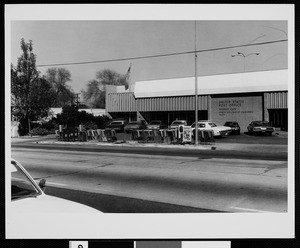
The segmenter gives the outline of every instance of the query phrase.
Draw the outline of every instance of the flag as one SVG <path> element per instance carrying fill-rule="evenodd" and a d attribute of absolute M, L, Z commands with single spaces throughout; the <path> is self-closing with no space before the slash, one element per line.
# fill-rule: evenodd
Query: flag
<path fill-rule="evenodd" d="M 130 65 L 127 71 L 126 76 L 125 85 L 125 89 L 126 91 L 129 87 L 129 80 L 131 68 L 131 62 Z"/>

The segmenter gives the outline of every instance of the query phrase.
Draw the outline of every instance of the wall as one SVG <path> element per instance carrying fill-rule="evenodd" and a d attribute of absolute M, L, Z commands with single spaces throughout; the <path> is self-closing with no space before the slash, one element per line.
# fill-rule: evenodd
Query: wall
<path fill-rule="evenodd" d="M 242 131 L 246 131 L 249 123 L 254 120 L 263 120 L 263 101 L 262 96 L 247 96 L 243 97 L 211 97 L 211 107 L 210 111 L 211 117 L 210 119 L 219 125 L 223 125 L 227 121 L 237 121 L 240 126 Z"/>

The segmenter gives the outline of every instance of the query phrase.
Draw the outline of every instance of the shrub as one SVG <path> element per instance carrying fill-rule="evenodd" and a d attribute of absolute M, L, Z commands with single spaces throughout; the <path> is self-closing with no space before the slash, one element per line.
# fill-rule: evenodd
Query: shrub
<path fill-rule="evenodd" d="M 56 132 L 54 131 L 58 129 L 58 125 L 55 120 L 50 120 L 50 121 L 43 123 L 42 122 L 41 128 L 43 128 L 51 132 L 52 133 Z"/>
<path fill-rule="evenodd" d="M 23 118 L 19 120 L 18 132 L 20 136 L 22 136 L 27 135 L 29 131 L 28 120 L 29 119 L 25 119 Z M 30 125 L 31 129 L 33 129 L 39 126 L 39 124 L 37 123 L 31 122 Z"/>
<path fill-rule="evenodd" d="M 36 136 L 34 135 L 39 135 L 43 136 L 44 135 L 48 135 L 50 133 L 47 129 L 39 127 L 35 127 L 37 128 L 33 128 L 29 133 L 31 135 Z"/>
<path fill-rule="evenodd" d="M 109 124 L 110 119 L 109 117 L 104 115 L 105 116 L 97 116 L 95 117 L 95 121 L 99 129 L 104 129 L 107 124 L 108 122 Z"/>
<path fill-rule="evenodd" d="M 93 122 L 85 122 L 83 123 L 85 130 L 96 130 L 97 128 L 97 124 L 96 124 Z"/>

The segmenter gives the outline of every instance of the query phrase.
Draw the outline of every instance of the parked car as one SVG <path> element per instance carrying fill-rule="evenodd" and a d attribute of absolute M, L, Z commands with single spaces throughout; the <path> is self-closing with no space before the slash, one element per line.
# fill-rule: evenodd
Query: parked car
<path fill-rule="evenodd" d="M 34 180 L 21 164 L 15 160 L 11 158 L 11 200 L 10 211 L 14 214 L 20 214 L 22 213 L 30 215 L 32 218 L 37 217 L 41 214 L 45 214 L 50 213 L 54 214 L 63 213 L 74 213 L 98 214 L 102 212 L 91 207 L 75 202 L 56 197 L 50 196 L 45 194 L 44 190 L 46 186 L 46 180 L 44 179 L 40 180 L 38 184 Z"/>
<path fill-rule="evenodd" d="M 147 126 L 147 129 L 163 129 L 167 128 L 167 125 L 163 124 L 164 123 L 160 120 L 155 120 L 151 121 Z"/>
<path fill-rule="evenodd" d="M 230 135 L 231 134 L 238 134 L 239 136 L 240 132 L 240 127 L 238 123 L 239 122 L 233 121 L 229 121 L 225 122 L 224 126 L 232 128 L 231 129 Z"/>
<path fill-rule="evenodd" d="M 187 121 L 185 120 L 175 120 L 171 123 L 170 128 L 170 129 L 174 129 L 178 127 L 180 125 L 188 126 L 187 125 Z"/>
<path fill-rule="evenodd" d="M 124 130 L 125 124 L 126 126 L 126 121 L 124 120 L 113 120 L 113 121 L 109 123 L 106 127 L 106 129 L 113 129 L 117 132 L 123 132 Z"/>
<path fill-rule="evenodd" d="M 129 122 L 129 123 L 125 125 L 124 129 L 125 133 L 130 133 L 134 130 L 142 130 L 147 128 L 147 125 L 145 121 L 143 120 L 141 121 L 135 121 Z"/>
<path fill-rule="evenodd" d="M 247 128 L 247 129 L 250 134 L 265 134 L 272 135 L 272 134 L 275 130 L 275 128 L 271 126 L 269 122 L 265 121 L 252 121 Z"/>
<path fill-rule="evenodd" d="M 198 121 L 198 130 L 212 130 L 214 136 L 218 136 L 220 137 L 227 136 L 231 129 L 230 127 L 223 126 L 219 126 L 214 123 L 215 122 L 210 121 L 206 120 L 208 121 Z M 196 126 L 194 122 L 191 126 L 192 128 L 192 133 L 194 133 L 195 127 Z"/>

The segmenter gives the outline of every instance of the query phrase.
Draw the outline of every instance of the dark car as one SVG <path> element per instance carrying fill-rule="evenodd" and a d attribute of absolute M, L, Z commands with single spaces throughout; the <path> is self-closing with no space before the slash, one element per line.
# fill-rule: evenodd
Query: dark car
<path fill-rule="evenodd" d="M 124 129 L 125 133 L 130 133 L 134 130 L 142 130 L 147 128 L 147 126 L 146 122 L 142 120 L 143 121 L 134 121 L 130 122 L 126 125 L 125 125 Z"/>
<path fill-rule="evenodd" d="M 163 124 L 164 123 L 160 120 L 155 120 L 151 121 L 147 126 L 147 129 L 163 129 L 167 128 L 167 125 Z"/>
<path fill-rule="evenodd" d="M 106 129 L 113 129 L 117 132 L 123 132 L 124 130 L 125 124 L 126 126 L 126 121 L 122 120 L 115 120 L 111 122 L 109 122 L 111 123 L 106 126 Z"/>
<path fill-rule="evenodd" d="M 252 121 L 247 128 L 248 129 L 248 133 L 253 134 L 265 134 L 272 135 L 272 134 L 275 130 L 275 128 L 271 126 L 270 127 L 270 123 L 266 121 Z"/>
<path fill-rule="evenodd" d="M 232 128 L 231 129 L 230 135 L 231 134 L 238 134 L 239 136 L 240 132 L 240 127 L 238 123 L 239 122 L 233 121 L 229 121 L 225 122 L 224 126 Z"/>

